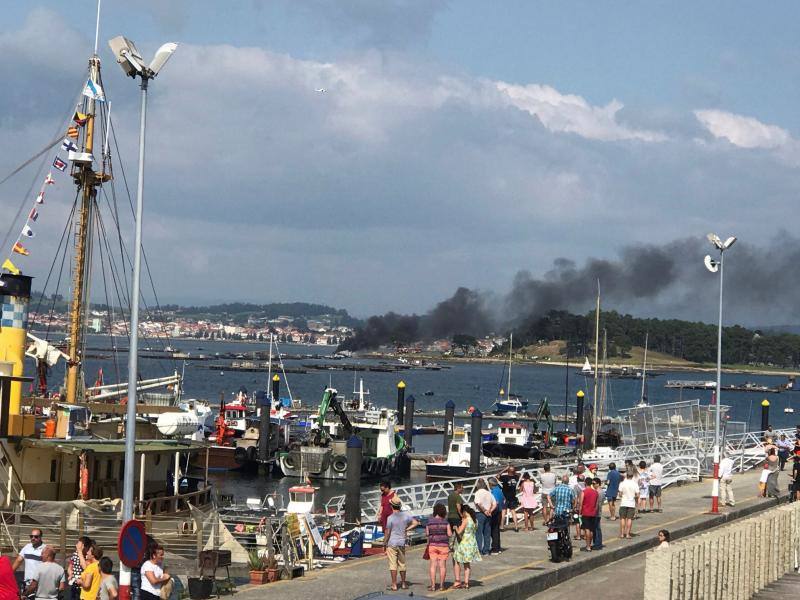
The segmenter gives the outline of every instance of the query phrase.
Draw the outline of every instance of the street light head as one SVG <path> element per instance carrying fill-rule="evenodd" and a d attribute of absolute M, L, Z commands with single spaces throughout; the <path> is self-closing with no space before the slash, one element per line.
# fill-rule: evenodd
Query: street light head
<path fill-rule="evenodd" d="M 725 250 L 731 247 L 737 240 L 738 239 L 734 236 L 730 236 L 732 237 L 727 238 L 723 244 L 722 245 L 722 249 Z"/>
<path fill-rule="evenodd" d="M 164 65 L 172 55 L 177 48 L 177 44 L 169 42 L 162 45 L 157 51 L 152 61 L 148 67 L 154 77 L 156 76 Z"/>
<path fill-rule="evenodd" d="M 118 36 L 108 41 L 109 46 L 117 61 L 120 65 L 124 73 L 128 76 L 133 77 L 144 72 L 145 68 L 143 60 L 140 53 L 133 42 L 122 36 Z"/>
<path fill-rule="evenodd" d="M 707 235 L 707 239 L 718 249 L 722 250 L 723 248 L 723 244 L 721 240 L 716 234 L 710 233 L 708 234 Z"/>
<path fill-rule="evenodd" d="M 705 266 L 710 272 L 715 273 L 719 270 L 719 265 L 718 261 L 714 260 L 710 255 L 705 255 L 704 262 Z"/>

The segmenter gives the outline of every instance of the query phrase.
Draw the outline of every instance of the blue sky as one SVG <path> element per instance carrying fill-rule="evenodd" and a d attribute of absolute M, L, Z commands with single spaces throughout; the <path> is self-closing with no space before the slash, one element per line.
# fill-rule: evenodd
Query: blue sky
<path fill-rule="evenodd" d="M 617 259 L 625 246 L 700 237 L 710 230 L 735 233 L 762 258 L 774 252 L 800 191 L 800 116 L 800 55 L 796 46 L 797 3 L 776 2 L 765 5 L 716 2 L 442 2 L 342 0 L 205 2 L 182 0 L 129 3 L 103 1 L 100 52 L 128 171 L 135 173 L 136 89 L 117 74 L 104 40 L 124 32 L 148 55 L 164 40 L 182 44 L 151 93 L 146 244 L 165 259 L 156 268 L 162 299 L 195 303 L 228 300 L 329 302 L 361 315 L 389 310 L 422 312 L 460 285 L 505 294 L 519 270 L 542 277 L 560 256 L 581 264 L 589 257 Z M 30 2 L 7 6 L 0 37 L 1 74 L 16 85 L 0 96 L 4 127 L 24 140 L 22 150 L 37 148 L 51 135 L 83 74 L 94 33 L 94 2 Z M 641 304 L 622 306 L 639 312 L 702 318 L 712 317 L 683 283 Z M 761 301 L 756 297 L 732 316 L 752 321 Z M 49 261 L 32 256 L 28 269 L 45 272 Z M 14 182 L 13 194 L 24 194 L 32 176 Z M 207 286 L 208 277 L 221 264 L 220 285 Z M 4 173 L 17 163 L 8 155 L 0 159 Z M 70 197 L 65 187 L 59 211 L 65 215 Z M 769 321 L 791 318 L 789 305 Z"/>

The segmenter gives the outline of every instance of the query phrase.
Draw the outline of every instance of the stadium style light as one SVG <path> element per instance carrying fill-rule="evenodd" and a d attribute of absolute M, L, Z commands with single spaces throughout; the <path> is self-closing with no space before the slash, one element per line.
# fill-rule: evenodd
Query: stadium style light
<path fill-rule="evenodd" d="M 139 158 L 133 268 L 131 294 L 131 316 L 128 370 L 129 377 L 126 422 L 126 436 L 123 491 L 123 523 L 133 519 L 137 389 L 139 304 L 141 261 L 143 198 L 147 93 L 149 81 L 157 76 L 177 47 L 176 43 L 166 43 L 159 48 L 150 64 L 146 65 L 134 43 L 123 36 L 119 36 L 109 40 L 109 46 L 126 76 L 141 78 L 141 97 Z M 130 569 L 120 563 L 120 600 L 127 600 L 130 596 Z"/>
<path fill-rule="evenodd" d="M 719 304 L 717 362 L 716 401 L 713 458 L 713 480 L 711 513 L 719 513 L 719 473 L 720 451 L 720 425 L 721 403 L 721 361 L 722 339 L 723 272 L 724 260 L 724 253 L 736 242 L 737 238 L 733 236 L 729 237 L 723 242 L 720 237 L 712 233 L 708 233 L 707 238 L 719 252 L 719 260 L 715 259 L 707 254 L 704 259 L 704 263 L 707 269 L 713 273 L 719 272 Z"/>

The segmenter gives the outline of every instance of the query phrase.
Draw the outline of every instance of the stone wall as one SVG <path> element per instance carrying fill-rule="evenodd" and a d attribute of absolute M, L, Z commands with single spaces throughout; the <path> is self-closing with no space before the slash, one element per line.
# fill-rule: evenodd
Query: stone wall
<path fill-rule="evenodd" d="M 715 599 L 746 599 L 795 568 L 800 544 L 800 501 L 768 510 L 759 515 L 672 543 L 669 549 L 657 549 L 647 553 L 645 573 L 645 600 L 677 600 L 702 598 Z"/>

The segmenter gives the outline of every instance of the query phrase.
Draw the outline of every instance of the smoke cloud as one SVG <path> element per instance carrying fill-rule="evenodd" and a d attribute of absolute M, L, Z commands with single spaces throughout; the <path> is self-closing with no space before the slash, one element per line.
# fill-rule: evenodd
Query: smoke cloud
<path fill-rule="evenodd" d="M 706 253 L 718 258 L 718 252 L 703 238 L 692 237 L 657 245 L 636 244 L 622 247 L 616 259 L 590 258 L 581 266 L 566 258 L 556 259 L 551 268 L 538 279 L 527 270 L 516 273 L 510 291 L 501 297 L 462 287 L 450 298 L 440 303 L 426 315 L 409 317 L 415 326 L 411 335 L 409 323 L 393 313 L 368 319 L 369 342 L 387 343 L 394 327 L 402 323 L 402 339 L 440 338 L 460 334 L 482 336 L 492 332 L 502 332 L 542 316 L 552 309 L 583 313 L 593 308 L 599 282 L 603 308 L 650 318 L 674 318 L 692 321 L 715 322 L 717 317 L 719 275 L 708 272 L 702 262 Z M 800 293 L 800 279 L 797 266 L 800 262 L 800 240 L 782 231 L 762 247 L 739 241 L 726 252 L 724 272 L 724 322 L 753 326 L 795 325 L 800 321 L 795 306 Z"/>

